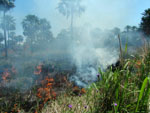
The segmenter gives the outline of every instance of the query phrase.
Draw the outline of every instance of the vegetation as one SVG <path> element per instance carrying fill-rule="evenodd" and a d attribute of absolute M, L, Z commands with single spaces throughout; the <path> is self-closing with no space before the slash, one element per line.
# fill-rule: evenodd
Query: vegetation
<path fill-rule="evenodd" d="M 85 10 L 85 8 L 81 5 L 81 1 L 83 0 L 60 0 L 62 1 L 58 4 L 58 8 L 59 12 L 68 18 L 70 17 L 70 21 L 71 19 L 70 24 L 70 31 L 72 36 L 71 36 L 73 39 L 73 25 L 75 16 L 80 16 Z"/>
<path fill-rule="evenodd" d="M 149 28 L 150 24 L 150 7 L 148 10 L 147 8 L 143 14 L 142 20 L 140 26 L 141 30 L 143 31 L 145 35 L 150 36 L 150 26 Z"/>
<path fill-rule="evenodd" d="M 45 19 L 39 19 L 37 16 L 33 15 L 27 15 L 25 19 L 22 22 L 22 26 L 24 31 L 23 33 L 25 37 L 26 35 L 26 41 L 25 45 L 29 47 L 29 48 L 32 52 L 35 51 L 35 47 L 37 50 L 46 48 L 45 46 L 49 44 L 50 44 L 51 40 L 52 42 L 53 37 L 52 32 L 49 30 L 51 30 L 51 26 L 49 22 Z"/>
<path fill-rule="evenodd" d="M 107 112 L 112 113 L 135 112 L 142 113 L 148 113 L 150 109 L 149 106 L 150 106 L 149 101 L 150 89 L 149 68 L 150 70 L 149 59 L 150 53 L 148 50 L 146 54 L 145 53 L 145 52 L 140 54 L 144 54 L 143 57 L 140 56 L 136 54 L 133 58 L 124 60 L 124 64 L 121 66 L 116 68 L 115 71 L 112 71 L 112 68 L 108 70 L 105 72 L 101 72 L 100 68 L 99 71 L 99 75 L 97 75 L 98 82 L 92 84 L 89 89 L 88 87 L 86 90 L 86 94 L 77 96 L 65 95 L 65 99 L 63 95 L 59 97 L 56 101 L 52 102 L 49 106 L 44 109 L 43 113 L 48 113 L 48 111 L 67 113 L 75 113 L 79 112 L 84 113 L 103 113 Z"/>
<path fill-rule="evenodd" d="M 6 17 L 6 12 L 10 10 L 10 9 L 15 7 L 14 2 L 16 0 L 8 0 L 10 1 L 6 0 L 1 0 L 0 3 L 0 11 L 4 12 L 3 13 L 3 26 L 4 34 L 5 48 L 5 58 L 7 59 L 8 52 L 7 54 L 8 51 L 7 50 L 7 43 L 6 30 L 6 21 L 5 23 Z"/>
<path fill-rule="evenodd" d="M 34 71 L 34 76 L 39 77 L 32 83 L 36 84 L 29 90 L 23 91 L 18 89 L 18 87 L 25 87 L 25 84 L 21 84 L 14 89 L 10 87 L 11 89 L 3 87 L 6 83 L 8 83 L 14 79 L 14 77 L 17 77 L 21 75 L 21 73 L 19 73 L 12 67 L 8 61 L 6 64 L 10 65 L 7 69 L 2 75 L 1 88 L 1 98 L 0 100 L 1 104 L 0 108 L 1 112 L 41 112 L 46 113 L 50 112 L 67 113 L 74 113 L 79 112 L 84 113 L 102 113 L 108 112 L 112 113 L 123 112 L 131 112 L 148 113 L 150 109 L 149 101 L 150 87 L 150 81 L 149 77 L 150 67 L 150 60 L 149 62 L 150 54 L 149 47 L 143 49 L 144 51 L 140 50 L 140 55 L 136 54 L 131 56 L 127 59 L 123 59 L 123 64 L 116 67 L 111 67 L 103 73 L 99 67 L 99 73 L 97 76 L 97 82 L 91 84 L 89 88 L 83 89 L 85 88 L 80 88 L 67 81 L 66 75 L 68 72 L 61 75 L 58 81 L 57 75 L 60 75 L 61 73 L 56 74 L 54 78 L 50 74 L 54 72 L 50 69 L 54 69 L 55 66 L 49 65 L 51 63 L 43 63 L 38 65 L 32 66 L 36 69 L 30 68 L 31 64 L 28 65 L 28 71 Z M 31 84 L 28 77 L 26 78 L 19 78 L 23 81 L 28 81 L 26 85 Z M 60 86 L 64 88 L 61 93 L 58 92 Z M 9 98 L 6 97 L 9 96 Z"/>
<path fill-rule="evenodd" d="M 146 113 L 150 112 L 150 50 L 149 42 L 145 43 L 150 35 L 150 9 L 145 10 L 139 27 L 127 25 L 123 32 L 117 27 L 112 29 L 103 31 L 97 28 L 91 30 L 88 35 L 93 38 L 90 42 L 94 41 L 94 49 L 102 48 L 106 45 L 112 51 L 115 49 L 120 50 L 120 57 L 118 60 L 117 65 L 113 64 L 104 70 L 99 66 L 98 71 L 99 75 L 95 75 L 96 79 L 92 84 L 88 84 L 88 87 L 77 86 L 75 83 L 70 81 L 69 77 L 75 75 L 77 71 L 77 65 L 75 65 L 66 50 L 69 49 L 73 46 L 78 46 L 83 40 L 82 46 L 87 43 L 82 38 L 82 34 L 83 28 L 76 28 L 73 26 L 75 17 L 80 15 L 86 10 L 81 4 L 81 0 L 61 0 L 59 3 L 57 8 L 59 12 L 68 18 L 70 18 L 70 28 L 61 30 L 56 37 L 52 34 L 50 22 L 45 18 L 39 18 L 38 16 L 29 14 L 23 19 L 21 24 L 23 29 L 23 34 L 19 35 L 16 34 L 16 24 L 15 19 L 12 15 L 8 14 L 9 10 L 15 7 L 15 0 L 0 0 L 0 11 L 3 12 L 0 23 L 0 97 L 0 112 L 5 113 L 24 113 L 28 112 L 35 113 L 108 113 Z M 91 68 L 96 61 L 87 62 L 86 58 L 83 58 L 86 63 L 83 68 L 87 66 Z M 72 39 L 74 35 L 77 39 Z M 85 54 L 86 55 L 90 55 L 90 52 Z M 105 36 L 105 40 L 101 39 Z M 117 42 L 119 37 L 119 43 Z"/>

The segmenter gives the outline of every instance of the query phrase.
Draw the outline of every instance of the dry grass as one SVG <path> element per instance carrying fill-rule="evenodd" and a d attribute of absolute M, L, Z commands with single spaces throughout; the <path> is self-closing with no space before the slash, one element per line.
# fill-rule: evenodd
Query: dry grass
<path fill-rule="evenodd" d="M 62 95 L 58 98 L 56 99 L 58 100 L 53 101 L 47 106 L 43 109 L 42 113 L 92 113 L 94 109 L 95 106 L 93 105 L 95 105 L 96 97 L 98 97 L 99 93 L 93 90 L 91 91 L 89 91 L 88 94 L 86 94 L 79 96 L 72 96 Z M 69 107 L 69 105 L 72 105 L 72 108 Z"/>

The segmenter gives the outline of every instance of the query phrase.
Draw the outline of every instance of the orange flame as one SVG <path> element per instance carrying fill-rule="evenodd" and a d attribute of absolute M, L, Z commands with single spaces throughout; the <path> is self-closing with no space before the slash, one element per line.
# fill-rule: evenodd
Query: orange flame
<path fill-rule="evenodd" d="M 10 74 L 7 69 L 3 74 L 2 77 L 3 80 L 7 82 L 9 77 L 10 77 Z"/>
<path fill-rule="evenodd" d="M 38 89 L 37 93 L 37 97 L 43 100 L 44 104 L 45 103 L 49 100 L 56 97 L 56 94 L 52 89 L 53 84 L 54 80 L 55 79 L 46 77 L 45 79 L 41 81 L 42 87 Z"/>
<path fill-rule="evenodd" d="M 86 92 L 86 91 L 83 87 L 81 90 L 81 94 L 85 94 Z"/>
<path fill-rule="evenodd" d="M 36 67 L 36 71 L 34 71 L 35 76 L 36 75 L 40 75 L 42 71 L 42 64 L 41 64 Z"/>

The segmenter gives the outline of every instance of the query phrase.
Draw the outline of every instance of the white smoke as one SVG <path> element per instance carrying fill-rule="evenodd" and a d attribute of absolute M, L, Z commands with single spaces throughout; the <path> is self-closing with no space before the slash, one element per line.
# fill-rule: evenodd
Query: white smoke
<path fill-rule="evenodd" d="M 90 31 L 91 30 L 85 29 L 85 27 L 80 29 L 81 30 L 79 35 L 81 36 L 79 37 L 75 37 L 77 41 L 74 41 L 73 45 L 72 43 L 70 49 L 72 57 L 72 59 L 77 68 L 76 72 L 75 74 L 71 76 L 70 80 L 75 82 L 75 84 L 82 87 L 86 87 L 87 86 L 91 83 L 97 80 L 98 69 L 99 67 L 103 70 L 104 70 L 108 67 L 107 66 L 112 64 L 116 62 L 118 58 L 118 54 L 117 49 L 111 49 L 109 48 L 109 44 L 104 46 L 95 47 L 97 46 L 95 46 L 97 42 L 96 43 L 94 39 L 97 37 L 93 37 L 89 35 Z M 108 40 L 104 37 L 103 38 L 98 41 L 100 41 L 104 42 L 104 40 Z M 109 42 L 112 43 L 114 42 Z M 97 38 L 96 40 L 98 40 Z"/>
<path fill-rule="evenodd" d="M 90 33 L 91 29 L 87 28 L 87 26 L 81 27 L 83 25 L 86 23 L 90 24 L 93 28 L 98 27 L 105 29 L 111 29 L 117 26 L 122 29 L 127 25 L 137 25 L 140 21 L 142 15 L 141 14 L 147 7 L 142 7 L 139 11 L 139 5 L 139 1 L 134 0 L 132 1 L 128 0 L 124 1 L 116 0 L 117 1 L 103 0 L 83 0 L 83 3 L 86 8 L 86 10 L 80 18 L 75 17 L 74 22 L 74 27 L 80 27 L 78 31 L 78 35 L 75 35 L 77 31 L 74 31 L 74 39 L 73 41 L 61 39 L 57 41 L 54 41 L 50 44 L 48 49 L 44 51 L 46 56 L 51 57 L 53 52 L 61 54 L 57 58 L 63 57 L 60 51 L 65 55 L 70 56 L 73 62 L 77 68 L 76 73 L 69 78 L 77 84 L 77 85 L 86 87 L 87 85 L 91 83 L 97 79 L 98 70 L 99 66 L 104 71 L 107 67 L 107 66 L 112 64 L 116 62 L 118 58 L 119 54 L 118 49 L 119 48 L 118 43 L 118 39 L 114 37 L 111 37 L 109 32 L 101 33 L 98 34 L 98 37 L 92 36 Z M 34 14 L 41 18 L 46 18 L 51 22 L 52 30 L 54 37 L 58 35 L 62 29 L 70 27 L 70 21 L 66 19 L 66 17 L 60 14 L 57 9 L 56 9 L 60 0 L 33 0 L 32 3 L 33 9 L 22 13 L 21 20 L 29 13 Z M 18 12 L 21 5 L 16 6 L 16 9 L 14 13 L 15 17 L 20 17 L 20 12 L 18 16 Z M 144 3 L 142 0 L 140 6 L 143 3 L 147 4 L 150 2 L 147 0 Z M 31 1 L 28 0 L 27 4 L 31 4 Z M 67 53 L 69 47 L 69 51 L 70 49 L 69 55 Z M 19 25 L 22 20 L 16 23 L 19 23 Z M 133 41 L 136 39 L 132 37 Z"/>

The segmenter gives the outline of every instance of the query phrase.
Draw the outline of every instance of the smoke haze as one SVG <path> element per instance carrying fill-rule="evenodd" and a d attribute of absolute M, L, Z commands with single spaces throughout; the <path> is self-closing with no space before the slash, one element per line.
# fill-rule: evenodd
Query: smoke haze
<path fill-rule="evenodd" d="M 46 18 L 50 22 L 52 29 L 51 29 L 54 36 L 54 40 L 47 45 L 41 44 L 41 46 L 45 46 L 45 50 L 38 50 L 38 48 L 42 48 L 40 46 L 37 48 L 37 52 L 35 52 L 32 57 L 28 52 L 28 58 L 18 61 L 14 61 L 17 68 L 23 63 L 21 62 L 26 62 L 29 57 L 32 62 L 35 60 L 43 61 L 49 59 L 60 59 L 65 61 L 69 60 L 71 64 L 76 66 L 76 73 L 70 76 L 70 80 L 75 82 L 79 86 L 85 87 L 89 84 L 97 80 L 98 69 L 99 67 L 104 70 L 110 65 L 114 63 L 118 60 L 119 56 L 119 45 L 117 35 L 113 32 L 113 28 L 116 27 L 122 28 L 120 30 L 122 43 L 124 47 L 127 40 L 124 38 L 128 37 L 128 43 L 133 46 L 141 45 L 140 33 L 136 32 L 137 33 L 127 33 L 128 35 L 121 33 L 126 25 L 137 25 L 140 23 L 141 13 L 146 9 L 145 7 L 139 8 L 139 3 L 137 0 L 129 1 L 131 0 L 122 1 L 118 0 L 114 1 L 106 0 L 83 0 L 82 4 L 85 8 L 85 12 L 79 17 L 75 17 L 74 21 L 74 25 L 73 38 L 71 38 L 70 29 L 70 19 L 67 19 L 62 15 L 58 12 L 57 7 L 59 0 L 26 0 L 25 4 L 18 0 L 16 2 L 16 7 L 13 11 L 9 12 L 16 17 L 17 27 L 17 33 L 21 35 L 23 31 L 21 27 L 21 23 L 25 16 L 29 14 L 33 14 L 41 18 Z M 148 0 L 144 2 L 148 4 Z M 21 7 L 22 3 L 25 6 Z M 20 69 L 23 70 L 24 66 Z M 20 8 L 21 10 L 17 10 Z"/>

